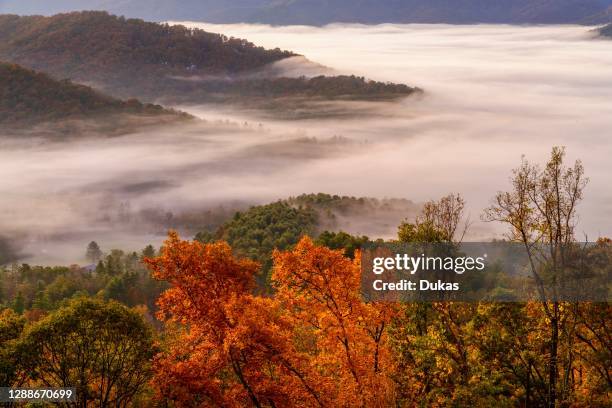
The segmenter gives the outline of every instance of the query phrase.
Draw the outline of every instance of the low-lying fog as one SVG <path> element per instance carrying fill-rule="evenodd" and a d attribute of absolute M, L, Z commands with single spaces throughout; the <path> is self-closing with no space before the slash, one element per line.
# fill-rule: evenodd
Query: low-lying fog
<path fill-rule="evenodd" d="M 86 244 L 94 239 L 104 248 L 139 249 L 150 243 L 159 244 L 163 238 L 163 220 L 208 209 L 221 212 L 303 193 L 316 192 L 361 196 L 406 198 L 418 202 L 459 191 L 467 198 L 471 220 L 476 221 L 497 190 L 508 188 L 509 171 L 520 163 L 522 153 L 530 160 L 543 162 L 554 145 L 567 146 L 568 160 L 582 159 L 590 182 L 580 212 L 579 232 L 592 238 L 612 234 L 612 191 L 609 178 L 612 170 L 612 41 L 596 40 L 586 27 L 545 27 L 413 25 L 286 27 L 187 23 L 211 31 L 248 39 L 260 45 L 293 50 L 339 73 L 354 73 L 378 80 L 401 82 L 424 88 L 425 97 L 384 104 L 351 103 L 350 107 L 360 115 L 331 119 L 274 120 L 268 115 L 226 107 L 179 107 L 207 120 L 205 124 L 180 128 L 166 128 L 123 137 L 63 143 L 1 141 L 0 158 L 0 235 L 20 238 L 29 263 L 82 263 Z M 470 238 L 483 239 L 496 235 L 500 229 L 475 221 Z M 302 72 L 299 58 L 280 67 L 297 76 Z M 360 222 L 360 233 L 380 232 L 380 228 L 369 229 Z M 306 74 L 317 73 L 312 64 L 303 65 Z M 393 221 L 384 235 L 394 235 Z"/>

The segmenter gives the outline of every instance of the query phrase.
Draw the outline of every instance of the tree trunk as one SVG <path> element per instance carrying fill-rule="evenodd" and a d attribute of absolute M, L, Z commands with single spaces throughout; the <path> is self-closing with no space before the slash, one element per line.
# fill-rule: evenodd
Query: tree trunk
<path fill-rule="evenodd" d="M 554 302 L 551 323 L 551 342 L 550 351 L 549 374 L 549 392 L 548 398 L 549 402 L 548 404 L 549 408 L 556 408 L 557 393 L 556 389 L 557 379 L 557 368 L 558 348 L 559 310 L 559 306 L 558 302 Z"/>
<path fill-rule="evenodd" d="M 525 408 L 526 408 L 530 407 L 531 385 L 531 363 L 530 361 L 528 365 L 527 380 L 526 389 L 525 404 Z"/>

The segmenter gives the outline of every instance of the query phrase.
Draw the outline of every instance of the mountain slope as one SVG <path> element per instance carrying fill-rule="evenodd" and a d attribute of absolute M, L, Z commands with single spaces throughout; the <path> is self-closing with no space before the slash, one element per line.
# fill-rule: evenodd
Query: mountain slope
<path fill-rule="evenodd" d="M 119 79 L 127 74 L 131 76 L 146 75 L 158 76 L 165 75 L 230 74 L 255 69 L 295 54 L 278 50 L 267 50 L 240 39 L 233 39 L 199 30 L 193 30 L 180 26 L 171 26 L 149 23 L 139 20 L 118 18 L 103 12 L 86 12 L 55 15 L 51 17 L 32 16 L 24 17 L 5 15 L 0 16 L 0 54 L 4 59 L 14 61 L 61 76 L 88 81 L 92 72 L 96 74 L 96 79 L 108 80 Z"/>
<path fill-rule="evenodd" d="M 0 12 L 11 12 L 23 14 L 50 14 L 73 10 L 94 9 L 107 10 L 113 13 L 158 21 L 179 20 L 194 20 L 224 23 L 243 22 L 278 24 L 306 24 L 319 25 L 335 22 L 383 23 L 387 22 L 404 23 L 416 22 L 421 23 L 539 23 L 548 24 L 593 22 L 610 17 L 605 14 L 606 8 L 612 5 L 612 0 L 236 0 L 229 2 L 222 0 L 91 0 L 84 1 L 64 0 L 50 2 L 42 0 L 0 0 Z"/>
<path fill-rule="evenodd" d="M 277 73 L 271 74 L 263 67 L 296 55 L 279 49 L 269 50 L 254 45 L 245 40 L 227 37 L 181 26 L 172 26 L 112 16 L 104 12 L 84 12 L 55 15 L 51 17 L 0 15 L 0 58 L 49 73 L 56 78 L 66 78 L 82 83 L 91 84 L 107 93 L 123 98 L 137 97 L 149 101 L 164 100 L 174 102 L 204 102 L 254 98 L 285 97 L 329 97 L 347 96 L 351 98 L 394 97 L 409 95 L 416 90 L 407 86 L 354 80 L 349 77 L 329 77 L 313 79 L 299 78 L 279 78 Z"/>
<path fill-rule="evenodd" d="M 168 116 L 176 119 L 189 117 L 181 113 L 165 109 L 157 105 L 143 104 L 135 100 L 123 101 L 112 98 L 99 93 L 85 86 L 76 84 L 66 81 L 57 81 L 44 74 L 40 73 L 12 64 L 0 62 L 0 123 L 7 125 L 19 124 L 24 125 L 67 119 L 80 119 L 123 114 L 129 115 L 157 117 Z"/>

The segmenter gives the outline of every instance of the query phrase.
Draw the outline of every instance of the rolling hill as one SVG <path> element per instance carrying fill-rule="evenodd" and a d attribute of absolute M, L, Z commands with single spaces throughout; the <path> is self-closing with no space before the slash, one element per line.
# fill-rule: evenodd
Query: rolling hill
<path fill-rule="evenodd" d="M 119 0 L 60 0 L 51 2 L 42 0 L 0 0 L 0 11 L 22 14 L 52 14 L 66 11 L 99 9 L 117 14 L 157 21 L 180 20 L 192 20 L 225 23 L 243 22 L 277 24 L 302 24 L 321 25 L 334 22 L 383 23 L 449 23 L 454 24 L 479 23 L 544 24 L 575 23 L 589 23 L 598 24 L 610 16 L 605 14 L 606 8 L 612 5 L 612 0 L 326 0 L 236 0 L 229 2 L 221 0 Z"/>
<path fill-rule="evenodd" d="M 348 77 L 279 78 L 278 74 L 262 74 L 270 64 L 297 55 L 280 49 L 268 50 L 241 39 L 231 38 L 197 29 L 148 22 L 109 15 L 105 12 L 77 12 L 49 17 L 33 16 L 0 15 L 0 58 L 48 73 L 58 79 L 67 78 L 74 81 L 92 85 L 114 96 L 124 98 L 136 97 L 149 101 L 165 100 L 175 102 L 204 102 L 266 97 L 320 97 L 327 98 L 348 97 L 352 99 L 362 97 L 367 99 L 408 95 L 416 90 L 404 85 L 387 84 Z"/>
<path fill-rule="evenodd" d="M 78 82 L 91 83 L 117 96 L 126 97 L 138 96 L 159 85 L 159 81 L 173 77 L 203 75 L 230 75 L 262 67 L 267 64 L 294 55 L 280 50 L 265 50 L 246 41 L 177 26 L 169 26 L 111 16 L 104 12 L 85 12 L 56 15 L 52 17 L 0 15 L 0 58 L 48 73 L 57 78 L 67 78 Z"/>
<path fill-rule="evenodd" d="M 36 72 L 14 64 L 6 63 L 0 63 L 0 123 L 4 126 L 15 126 L 24 127 L 44 122 L 55 122 L 65 120 L 101 118 L 110 115 L 127 115 L 131 117 L 152 118 L 162 120 L 173 120 L 186 119 L 191 116 L 179 112 L 165 109 L 159 105 L 143 104 L 136 100 L 123 101 L 106 96 L 88 87 L 72 83 L 68 81 L 56 81 L 45 74 Z"/>

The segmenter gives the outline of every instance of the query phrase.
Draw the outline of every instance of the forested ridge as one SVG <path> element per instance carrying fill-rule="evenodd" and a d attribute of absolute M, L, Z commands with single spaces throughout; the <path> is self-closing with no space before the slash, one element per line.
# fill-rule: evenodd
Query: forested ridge
<path fill-rule="evenodd" d="M 162 99 L 184 102 L 233 101 L 237 98 L 268 98 L 292 96 L 333 98 L 344 97 L 362 98 L 407 96 L 417 90 L 409 86 L 377 82 L 351 76 L 306 78 L 262 77 L 250 78 L 248 74 L 257 73 L 268 64 L 296 55 L 291 52 L 278 49 L 268 50 L 244 40 L 177 25 L 160 24 L 114 16 L 105 13 L 92 11 L 56 15 L 51 17 L 33 16 L 0 15 L 0 58 L 48 73 L 58 79 L 69 79 L 78 82 L 93 83 L 105 92 L 121 98 L 137 97 L 149 101 Z"/>
<path fill-rule="evenodd" d="M 318 76 L 310 78 L 303 77 L 293 78 L 288 77 L 207 81 L 196 83 L 183 81 L 183 85 L 177 82 L 161 86 L 177 89 L 181 88 L 185 91 L 171 98 L 180 101 L 217 100 L 226 100 L 239 103 L 247 98 L 256 98 L 264 103 L 275 98 L 320 98 L 328 100 L 375 100 L 379 99 L 386 100 L 421 93 L 420 89 L 401 84 L 395 84 L 369 80 L 363 77 L 342 75 L 338 76 Z M 172 93 L 173 89 L 168 89 L 168 94 Z"/>
<path fill-rule="evenodd" d="M 387 213 L 404 210 L 406 216 L 409 211 L 416 211 L 417 205 L 408 200 L 394 199 L 379 200 L 374 198 L 343 196 L 320 193 L 316 194 L 304 194 L 264 205 L 254 206 L 247 210 L 236 212 L 234 216 L 215 229 L 206 229 L 198 233 L 195 238 L 202 242 L 213 242 L 221 240 L 229 243 L 237 255 L 248 257 L 261 263 L 263 275 L 269 274 L 272 264 L 272 252 L 276 249 L 285 250 L 290 248 L 306 235 L 316 238 L 317 242 L 328 245 L 335 249 L 348 248 L 350 255 L 362 244 L 368 241 L 368 237 L 363 235 L 355 236 L 343 231 L 337 218 L 366 218 L 376 212 Z M 267 281 L 269 277 L 264 276 L 262 281 Z"/>
<path fill-rule="evenodd" d="M 286 51 L 268 50 L 241 39 L 231 38 L 197 29 L 146 22 L 142 20 L 112 16 L 104 12 L 86 12 L 61 14 L 50 17 L 6 15 L 0 16 L 0 52 L 16 62 L 23 62 L 56 75 L 79 79 L 88 78 L 108 70 L 110 77 L 114 73 L 124 73 L 128 71 L 153 75 L 176 75 L 188 73 L 235 73 L 254 69 L 275 61 L 296 55 Z"/>
<path fill-rule="evenodd" d="M 68 81 L 57 81 L 45 74 L 33 71 L 14 64 L 0 62 L 0 123 L 25 125 L 48 121 L 55 121 L 63 119 L 80 119 L 121 114 L 144 116 L 160 116 L 165 115 L 178 118 L 186 118 L 190 116 L 174 111 L 165 109 L 159 105 L 145 104 L 135 100 L 122 101 L 102 94 L 86 86 L 72 83 Z"/>

